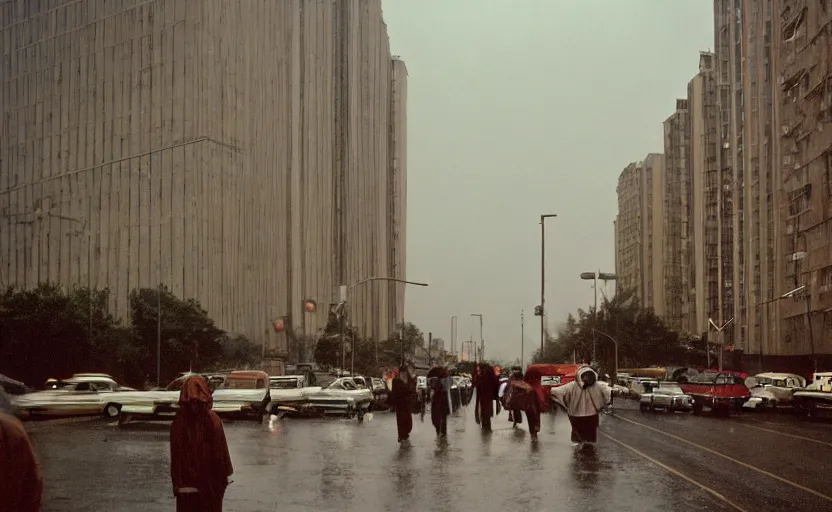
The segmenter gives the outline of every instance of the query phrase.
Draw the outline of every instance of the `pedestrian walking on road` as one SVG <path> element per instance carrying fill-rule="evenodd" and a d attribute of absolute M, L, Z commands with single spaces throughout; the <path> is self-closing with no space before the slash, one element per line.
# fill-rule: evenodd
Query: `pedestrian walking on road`
<path fill-rule="evenodd" d="M 205 380 L 199 376 L 194 376 L 185 380 L 180 393 L 179 409 L 171 426 L 170 437 L 171 474 L 173 489 L 177 502 L 176 512 L 221 512 L 224 495 L 233 469 L 221 419 L 211 409 L 213 404 L 212 395 Z"/>
<path fill-rule="evenodd" d="M 434 367 L 428 373 L 428 377 L 431 393 L 431 419 L 436 431 L 438 437 L 447 437 L 447 427 L 448 417 L 451 413 L 450 394 L 450 378 L 446 369 L 441 367 Z"/>
<path fill-rule="evenodd" d="M 522 409 L 517 408 L 515 409 L 509 409 L 509 421 L 512 422 L 512 426 L 515 427 L 519 424 L 522 424 Z M 522 369 L 518 367 L 514 367 L 512 373 L 509 378 L 509 383 L 506 385 L 510 385 L 512 381 L 523 381 L 523 376 Z M 505 406 L 508 410 L 508 406 L 504 403 L 504 408 Z"/>
<path fill-rule="evenodd" d="M 416 396 L 416 382 L 411 376 L 406 366 L 401 366 L 397 374 L 392 383 L 392 388 L 388 398 L 389 404 L 395 409 L 398 437 L 400 443 L 408 440 L 413 427 L 413 409 L 412 405 Z"/>
<path fill-rule="evenodd" d="M 29 437 L 20 421 L 11 415 L 10 403 L 4 392 L 0 389 L 0 511 L 7 512 L 40 512 L 43 485 L 40 472 Z"/>
<path fill-rule="evenodd" d="M 527 403 L 526 414 L 529 426 L 529 431 L 533 440 L 538 438 L 541 422 L 541 414 L 549 411 L 550 400 L 541 384 L 542 379 L 542 375 L 539 369 L 533 367 L 528 370 L 523 379 L 531 388 L 531 392 Z"/>
<path fill-rule="evenodd" d="M 552 388 L 551 393 L 554 399 L 560 403 L 566 409 L 572 428 L 571 440 L 582 448 L 588 445 L 594 445 L 597 439 L 597 430 L 599 423 L 599 412 L 610 400 L 610 387 L 597 384 L 597 373 L 586 365 L 578 370 L 575 380 L 562 386 Z"/>
<path fill-rule="evenodd" d="M 486 363 L 480 365 L 479 374 L 475 382 L 476 394 L 476 398 L 475 417 L 482 428 L 483 432 L 491 432 L 491 420 L 494 415 L 494 407 L 495 403 L 498 399 L 499 387 L 499 380 L 495 375 L 491 366 Z"/>

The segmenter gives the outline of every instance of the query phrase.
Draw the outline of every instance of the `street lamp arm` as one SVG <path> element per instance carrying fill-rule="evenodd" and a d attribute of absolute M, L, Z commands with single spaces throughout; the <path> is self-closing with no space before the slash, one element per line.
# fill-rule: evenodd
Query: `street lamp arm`
<path fill-rule="evenodd" d="M 611 341 L 617 346 L 617 341 L 611 336 L 603 332 L 593 328 L 593 331 L 600 335 L 601 335 L 607 338 Z"/>
<path fill-rule="evenodd" d="M 373 281 L 389 281 L 403 283 L 411 285 L 427 287 L 429 283 L 424 283 L 395 278 L 389 277 L 370 277 L 361 280 L 347 287 L 351 289 L 362 284 Z"/>

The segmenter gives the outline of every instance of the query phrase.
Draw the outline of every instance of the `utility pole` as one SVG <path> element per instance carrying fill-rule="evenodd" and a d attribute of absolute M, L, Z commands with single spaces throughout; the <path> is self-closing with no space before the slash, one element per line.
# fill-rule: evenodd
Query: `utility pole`
<path fill-rule="evenodd" d="M 541 236 L 541 298 L 538 311 L 540 318 L 540 355 L 543 356 L 545 335 L 545 219 L 548 218 L 556 217 L 556 214 L 544 214 L 540 216 Z"/>
<path fill-rule="evenodd" d="M 521 310 L 521 371 L 525 368 L 524 359 L 524 312 L 525 311 Z"/>

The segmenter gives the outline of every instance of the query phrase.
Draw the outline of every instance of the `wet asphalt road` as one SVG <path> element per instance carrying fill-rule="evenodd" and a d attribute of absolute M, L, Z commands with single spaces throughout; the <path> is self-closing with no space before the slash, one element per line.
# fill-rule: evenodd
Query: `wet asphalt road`
<path fill-rule="evenodd" d="M 830 510 L 832 502 L 826 483 L 832 464 L 832 431 L 827 424 L 805 423 L 783 416 L 745 416 L 728 420 L 677 414 L 647 414 L 619 409 L 615 416 L 602 416 L 601 434 L 595 455 L 577 453 L 569 441 L 569 424 L 563 414 L 545 416 L 539 442 L 533 444 L 525 430 L 512 431 L 504 411 L 495 421 L 495 432 L 485 436 L 479 431 L 469 408 L 450 420 L 448 443 L 437 442 L 428 415 L 422 424 L 417 415 L 409 447 L 397 444 L 394 418 L 385 412 L 360 425 L 354 420 L 282 420 L 272 425 L 241 421 L 225 423 L 235 474 L 225 500 L 225 512 L 434 510 L 461 511 L 510 509 L 543 510 L 627 511 Z M 112 423 L 96 420 L 60 423 L 43 422 L 26 424 L 39 455 L 45 481 L 44 512 L 88 512 L 104 510 L 146 512 L 175 510 L 169 481 L 168 426 L 164 424 L 138 424 L 120 428 Z"/>

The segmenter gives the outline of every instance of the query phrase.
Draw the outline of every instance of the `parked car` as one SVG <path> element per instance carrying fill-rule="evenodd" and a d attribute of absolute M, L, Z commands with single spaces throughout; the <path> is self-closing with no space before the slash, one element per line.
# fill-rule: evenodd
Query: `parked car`
<path fill-rule="evenodd" d="M 812 375 L 812 380 L 805 389 L 795 391 L 793 395 L 793 404 L 796 413 L 807 418 L 811 418 L 832 411 L 832 372 L 817 372 Z"/>
<path fill-rule="evenodd" d="M 775 409 L 779 406 L 788 406 L 792 405 L 793 394 L 797 391 L 806 387 L 806 380 L 799 375 L 783 373 L 760 373 L 755 376 L 746 378 L 744 383 L 750 390 L 750 398 L 743 404 L 743 408 L 754 409 Z"/>
<path fill-rule="evenodd" d="M 302 400 L 298 401 L 287 402 L 280 398 L 275 398 L 275 403 L 272 407 L 272 414 L 292 416 L 336 416 L 352 418 L 357 416 L 359 422 L 363 421 L 364 416 L 369 410 L 374 398 L 372 390 L 365 387 L 359 387 L 351 377 L 343 377 L 335 380 L 326 388 L 315 386 L 301 389 Z"/>
<path fill-rule="evenodd" d="M 41 391 L 37 391 L 13 397 L 13 403 L 21 417 L 46 416 L 74 416 L 102 414 L 108 417 L 117 417 L 120 410 L 112 404 L 112 397 L 122 391 L 129 391 L 133 389 L 120 386 L 111 376 L 104 374 L 76 374 L 67 379 L 56 381 L 54 388 Z"/>
<path fill-rule="evenodd" d="M 744 403 L 750 397 L 750 393 L 744 382 L 746 376 L 735 372 L 706 371 L 692 376 L 687 382 L 681 382 L 679 387 L 693 398 L 693 412 L 700 415 L 706 407 L 716 414 L 726 415 L 741 410 Z"/>
<path fill-rule="evenodd" d="M 222 415 L 247 417 L 261 422 L 270 400 L 270 382 L 268 374 L 262 371 L 254 370 L 239 370 L 231 372 L 221 386 L 213 392 L 213 410 L 218 414 Z"/>
<path fill-rule="evenodd" d="M 639 407 L 642 412 L 661 410 L 690 412 L 693 407 L 693 398 L 682 390 L 679 384 L 674 382 L 660 382 L 650 392 L 641 394 Z"/>

